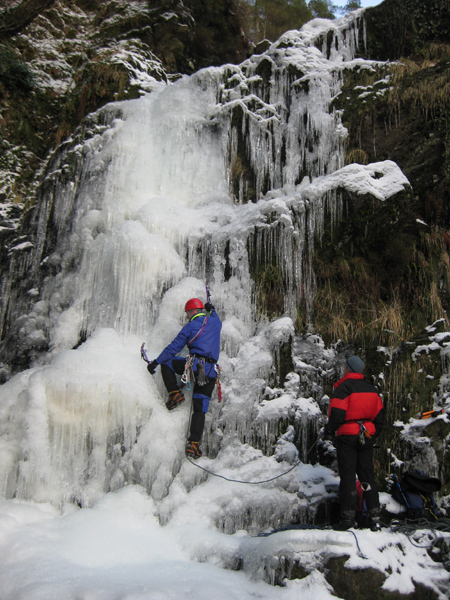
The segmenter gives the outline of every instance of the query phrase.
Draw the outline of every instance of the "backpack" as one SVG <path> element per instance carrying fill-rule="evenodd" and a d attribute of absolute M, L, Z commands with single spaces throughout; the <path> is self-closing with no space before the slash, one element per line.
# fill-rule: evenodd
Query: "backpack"
<path fill-rule="evenodd" d="M 390 489 L 392 497 L 398 502 L 406 508 L 406 518 L 415 520 L 424 518 L 429 521 L 434 521 L 439 519 L 441 515 L 436 505 L 434 497 L 434 492 L 441 490 L 441 483 L 439 479 L 434 477 L 428 477 L 421 473 L 405 472 L 400 481 L 395 474 L 391 476 L 391 484 Z"/>

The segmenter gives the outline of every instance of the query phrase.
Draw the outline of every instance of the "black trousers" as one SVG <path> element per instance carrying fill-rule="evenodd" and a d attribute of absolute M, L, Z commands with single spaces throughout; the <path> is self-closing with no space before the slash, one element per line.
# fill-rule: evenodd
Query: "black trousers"
<path fill-rule="evenodd" d="M 191 441 L 200 442 L 202 437 L 205 423 L 205 417 L 206 411 L 204 410 L 205 398 L 209 400 L 214 390 L 216 378 L 206 377 L 206 385 L 199 386 L 196 378 L 193 391 L 193 409 L 190 426 L 190 434 L 187 440 Z M 161 364 L 161 373 L 166 388 L 169 393 L 179 389 L 176 374 L 180 375 L 184 373 L 186 360 L 183 358 L 174 358 L 172 361 L 172 368 L 165 364 Z"/>
<path fill-rule="evenodd" d="M 356 480 L 356 474 L 360 480 L 363 490 L 364 498 L 366 502 L 369 513 L 373 513 L 379 509 L 379 500 L 378 491 L 374 475 L 374 442 L 373 438 L 369 440 L 363 445 L 359 444 L 357 436 L 343 435 L 337 437 L 336 447 L 337 449 L 337 457 L 340 480 L 339 491 L 339 498 L 341 518 L 353 518 L 355 514 L 357 505 Z"/>

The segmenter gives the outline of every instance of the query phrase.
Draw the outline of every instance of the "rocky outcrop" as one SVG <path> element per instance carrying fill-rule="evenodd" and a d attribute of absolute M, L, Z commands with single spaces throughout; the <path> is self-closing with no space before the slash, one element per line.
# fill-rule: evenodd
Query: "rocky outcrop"
<path fill-rule="evenodd" d="M 0 11 L 0 39 L 5 39 L 15 35 L 28 25 L 43 11 L 51 6 L 55 0 L 22 0 L 12 5 L 10 8 Z"/>

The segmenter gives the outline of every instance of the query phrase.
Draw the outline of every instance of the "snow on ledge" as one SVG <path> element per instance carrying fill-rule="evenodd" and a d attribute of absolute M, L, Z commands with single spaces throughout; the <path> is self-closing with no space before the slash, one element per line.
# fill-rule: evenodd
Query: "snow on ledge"
<path fill-rule="evenodd" d="M 315 179 L 302 190 L 303 195 L 312 200 L 322 197 L 328 192 L 340 187 L 359 195 L 372 195 L 378 199 L 383 201 L 400 192 L 410 185 L 409 181 L 395 162 L 386 159 L 386 161 L 362 165 L 354 163 L 341 168 L 329 175 L 322 176 Z"/>

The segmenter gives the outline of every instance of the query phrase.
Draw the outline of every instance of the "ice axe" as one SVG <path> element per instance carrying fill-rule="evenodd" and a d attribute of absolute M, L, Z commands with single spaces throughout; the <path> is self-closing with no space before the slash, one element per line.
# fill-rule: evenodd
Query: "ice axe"
<path fill-rule="evenodd" d="M 206 284 L 206 304 L 210 304 L 212 307 L 211 296 L 208 284 Z"/>
<path fill-rule="evenodd" d="M 141 358 L 149 364 L 151 362 L 147 355 L 145 348 L 145 343 L 146 342 L 142 343 L 140 350 Z"/>
<path fill-rule="evenodd" d="M 421 413 L 420 412 L 419 419 L 423 420 L 425 419 L 438 417 L 440 415 L 444 413 L 444 409 L 440 409 L 442 410 L 435 410 L 425 411 Z"/>

